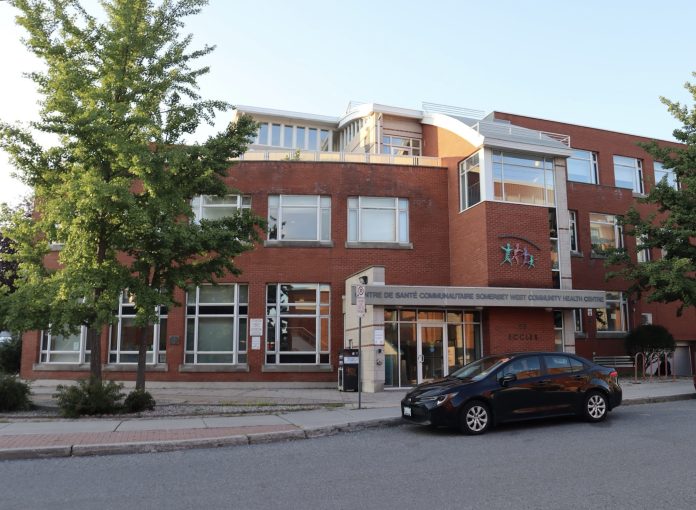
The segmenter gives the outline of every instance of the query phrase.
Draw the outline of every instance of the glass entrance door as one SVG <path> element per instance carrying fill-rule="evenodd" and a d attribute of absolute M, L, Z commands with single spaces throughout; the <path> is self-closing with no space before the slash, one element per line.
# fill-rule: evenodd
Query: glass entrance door
<path fill-rule="evenodd" d="M 447 367 L 444 346 L 446 345 L 445 338 L 445 324 L 418 324 L 418 340 L 417 345 L 418 361 L 417 365 L 418 383 L 430 381 L 447 375 Z"/>

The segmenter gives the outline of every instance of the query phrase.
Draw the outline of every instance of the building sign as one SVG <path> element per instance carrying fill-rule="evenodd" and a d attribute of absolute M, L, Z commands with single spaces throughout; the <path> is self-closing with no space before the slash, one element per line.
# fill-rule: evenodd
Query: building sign
<path fill-rule="evenodd" d="M 259 337 L 263 336 L 263 329 L 264 323 L 263 319 L 250 319 L 250 336 L 255 337 Z"/>
<path fill-rule="evenodd" d="M 504 245 L 500 247 L 503 253 L 503 259 L 500 265 L 508 264 L 511 266 L 515 265 L 529 269 L 535 267 L 535 257 L 530 251 L 529 244 L 538 250 L 539 250 L 539 246 L 524 238 L 508 235 L 502 235 L 498 237 L 504 238 L 502 237 L 523 241 L 523 243 L 517 242 L 512 243 L 509 241 Z"/>
<path fill-rule="evenodd" d="M 531 307 L 556 308 L 604 308 L 606 299 L 604 291 L 515 288 L 474 287 L 419 286 L 374 285 L 365 287 L 365 301 L 367 305 L 392 306 L 426 306 L 449 307 Z M 352 303 L 355 304 L 355 289 L 352 291 Z"/>

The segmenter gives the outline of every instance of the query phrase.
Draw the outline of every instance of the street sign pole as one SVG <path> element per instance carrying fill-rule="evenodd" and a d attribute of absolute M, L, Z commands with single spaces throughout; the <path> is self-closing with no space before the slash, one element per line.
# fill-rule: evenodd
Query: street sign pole
<path fill-rule="evenodd" d="M 356 305 L 358 316 L 358 348 L 359 352 L 358 359 L 358 409 L 361 409 L 362 378 L 362 317 L 366 314 L 365 291 L 365 287 L 359 284 L 356 288 Z"/>

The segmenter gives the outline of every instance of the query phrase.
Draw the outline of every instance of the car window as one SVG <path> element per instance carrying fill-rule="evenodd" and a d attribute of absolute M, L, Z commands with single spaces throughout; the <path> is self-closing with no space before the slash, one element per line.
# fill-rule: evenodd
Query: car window
<path fill-rule="evenodd" d="M 526 379 L 541 376 L 541 368 L 539 357 L 535 356 L 529 356 L 514 360 L 502 369 L 501 377 L 510 374 L 515 374 L 518 380 Z"/>
<path fill-rule="evenodd" d="M 579 372 L 585 370 L 585 366 L 581 361 L 571 357 L 569 357 L 572 372 Z"/>
<path fill-rule="evenodd" d="M 547 371 L 549 375 L 554 375 L 566 373 L 569 373 L 573 371 L 571 365 L 569 356 L 559 355 L 548 355 L 550 356 L 545 356 L 545 360 Z"/>

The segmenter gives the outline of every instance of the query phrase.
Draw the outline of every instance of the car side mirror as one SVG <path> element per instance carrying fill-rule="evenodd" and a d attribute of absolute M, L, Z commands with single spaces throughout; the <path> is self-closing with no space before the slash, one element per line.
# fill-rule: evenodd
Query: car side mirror
<path fill-rule="evenodd" d="M 500 378 L 500 384 L 503 386 L 509 385 L 508 384 L 517 380 L 517 375 L 513 373 L 509 373 L 504 375 L 504 376 Z"/>

